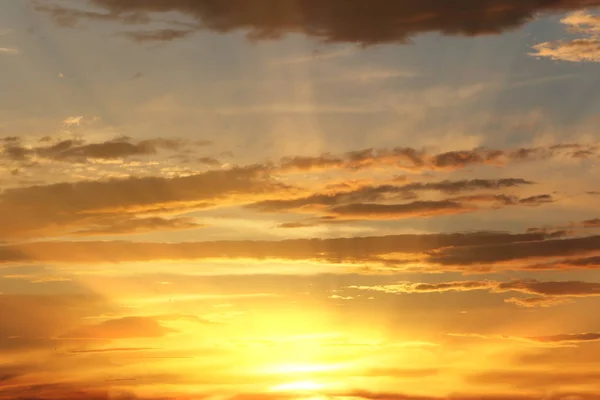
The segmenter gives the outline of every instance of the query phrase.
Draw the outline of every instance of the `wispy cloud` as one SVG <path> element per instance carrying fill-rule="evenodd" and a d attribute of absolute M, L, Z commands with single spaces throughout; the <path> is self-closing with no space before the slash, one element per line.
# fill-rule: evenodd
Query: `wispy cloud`
<path fill-rule="evenodd" d="M 15 54 L 19 53 L 19 50 L 15 48 L 1 47 L 0 48 L 0 54 Z"/>
<path fill-rule="evenodd" d="M 514 280 L 506 282 L 487 280 L 483 281 L 460 281 L 436 283 L 401 283 L 392 285 L 372 286 L 349 286 L 350 289 L 384 292 L 390 294 L 440 293 L 447 292 L 455 292 L 486 291 L 493 293 L 519 292 L 525 294 L 540 296 L 532 298 L 519 299 L 515 298 L 507 299 L 506 302 L 525 307 L 532 307 L 537 306 L 546 307 L 570 302 L 570 298 L 600 296 L 600 283 L 573 281 L 553 281 L 545 282 L 534 280 Z"/>

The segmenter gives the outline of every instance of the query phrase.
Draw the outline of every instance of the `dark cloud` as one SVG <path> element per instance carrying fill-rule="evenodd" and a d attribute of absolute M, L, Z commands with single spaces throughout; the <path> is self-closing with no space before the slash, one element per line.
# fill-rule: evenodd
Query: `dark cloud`
<path fill-rule="evenodd" d="M 160 29 L 162 30 L 146 31 L 137 31 L 127 32 L 123 34 L 123 35 L 128 37 L 139 43 L 152 42 L 161 42 L 170 41 L 186 37 L 193 33 L 193 30 L 173 29 Z"/>
<path fill-rule="evenodd" d="M 529 206 L 536 206 L 554 201 L 551 195 L 539 195 L 523 198 L 502 194 L 497 195 L 481 194 L 462 196 L 439 200 L 418 200 L 406 203 L 393 203 L 399 200 L 407 200 L 416 198 L 419 191 L 438 191 L 444 193 L 451 193 L 508 188 L 533 184 L 523 179 L 508 178 L 495 180 L 479 179 L 422 183 L 418 182 L 402 185 L 363 186 L 352 190 L 339 191 L 312 195 L 293 199 L 267 200 L 245 206 L 263 212 L 306 212 L 316 214 L 322 214 L 330 219 L 314 219 L 289 223 L 282 226 L 288 228 L 312 226 L 330 223 L 337 218 L 341 220 L 349 218 L 358 219 L 398 219 L 416 217 L 429 217 L 439 215 L 450 215 L 477 211 L 485 205 L 495 208 L 518 205 Z"/>
<path fill-rule="evenodd" d="M 566 11 L 599 4 L 597 0 L 460 0 L 449 3 L 432 0 L 416 2 L 405 0 L 398 1 L 382 0 L 366 3 L 361 0 L 332 0 L 325 2 L 317 0 L 290 0 L 283 3 L 277 0 L 158 0 L 148 1 L 126 0 L 92 0 L 91 4 L 102 8 L 104 12 L 86 11 L 78 9 L 69 10 L 56 7 L 45 7 L 45 11 L 50 12 L 62 25 L 73 25 L 77 19 L 116 20 L 132 23 L 145 22 L 149 13 L 179 12 L 196 20 L 201 28 L 223 33 L 238 31 L 246 32 L 251 39 L 275 39 L 291 33 L 301 33 L 328 42 L 350 42 L 365 45 L 384 43 L 405 43 L 415 35 L 428 32 L 437 32 L 447 35 L 472 35 L 495 34 L 520 27 L 541 12 Z"/>
<path fill-rule="evenodd" d="M 171 243 L 113 242 L 40 242 L 0 246 L 0 263 L 39 262 L 63 262 L 86 263 L 200 259 L 219 258 L 287 259 L 296 260 L 319 260 L 333 262 L 355 261 L 369 263 L 381 263 L 380 256 L 392 253 L 405 253 L 412 256 L 427 251 L 435 250 L 440 251 L 448 247 L 458 249 L 467 246 L 467 250 L 474 246 L 488 246 L 492 244 L 534 242 L 543 240 L 546 236 L 538 233 L 516 234 L 485 232 L 473 232 L 473 233 L 406 235 L 326 239 L 296 239 L 280 241 L 230 241 Z"/>
<path fill-rule="evenodd" d="M 544 262 L 528 265 L 523 269 L 532 270 L 548 270 L 571 269 L 575 268 L 582 269 L 594 269 L 600 267 L 600 256 L 591 256 L 593 257 L 572 258 L 568 258 L 557 261 Z"/>
<path fill-rule="evenodd" d="M 52 145 L 33 147 L 24 147 L 18 144 L 9 143 L 3 146 L 5 156 L 14 161 L 24 161 L 34 156 L 47 159 L 64 162 L 84 163 L 89 159 L 119 159 L 134 156 L 154 155 L 161 149 L 176 150 L 182 147 L 184 143 L 180 140 L 160 138 L 156 139 L 144 140 L 133 144 L 129 138 L 119 138 L 101 143 L 93 143 L 87 144 L 81 140 L 66 140 L 58 142 Z"/>
<path fill-rule="evenodd" d="M 514 187 L 533 184 L 533 182 L 518 178 L 494 179 L 477 179 L 452 181 L 448 180 L 437 182 L 415 182 L 404 185 L 386 185 L 361 187 L 357 189 L 326 194 L 317 194 L 306 197 L 288 200 L 268 200 L 248 205 L 249 208 L 267 212 L 278 212 L 296 209 L 311 205 L 320 205 L 331 206 L 357 202 L 369 202 L 392 198 L 401 199 L 411 199 L 416 196 L 415 192 L 426 191 L 438 191 L 443 193 L 452 194 L 460 192 L 480 190 L 489 190 Z"/>
<path fill-rule="evenodd" d="M 339 169 L 357 170 L 376 167 L 394 167 L 411 171 L 422 171 L 439 170 L 450 171 L 480 165 L 500 166 L 513 162 L 530 162 L 549 159 L 556 156 L 575 158 L 575 152 L 588 151 L 590 156 L 598 155 L 598 147 L 576 144 L 567 146 L 555 145 L 547 147 L 526 148 L 502 150 L 481 148 L 432 154 L 424 150 L 402 147 L 390 149 L 371 149 L 349 152 L 339 155 L 334 155 L 327 153 L 314 157 L 290 157 L 282 159 L 279 164 L 280 172 Z"/>
<path fill-rule="evenodd" d="M 415 217 L 429 217 L 441 215 L 452 215 L 477 211 L 483 209 L 480 205 L 491 204 L 491 208 L 500 208 L 504 206 L 524 205 L 529 206 L 535 206 L 554 201 L 550 195 L 535 196 L 519 200 L 516 196 L 500 195 L 474 195 L 453 198 L 442 200 L 416 201 L 400 204 L 358 203 L 353 203 L 334 206 L 321 211 L 328 213 L 340 218 L 373 219 L 399 219 Z"/>
<path fill-rule="evenodd" d="M 600 247 L 600 236 L 581 237 L 549 240 L 534 242 L 476 246 L 467 248 L 448 248 L 432 254 L 428 258 L 428 262 L 444 265 L 463 265 L 486 264 L 505 262 L 525 262 L 531 259 L 542 258 L 547 258 L 565 256 L 581 256 L 591 252 L 597 252 Z"/>
<path fill-rule="evenodd" d="M 211 157 L 201 157 L 197 159 L 197 162 L 213 167 L 218 167 L 222 165 L 222 164 L 218 159 Z"/>
<path fill-rule="evenodd" d="M 525 198 L 519 199 L 520 204 L 537 206 L 546 203 L 550 203 L 554 202 L 553 196 L 546 194 L 542 195 L 537 195 Z"/>

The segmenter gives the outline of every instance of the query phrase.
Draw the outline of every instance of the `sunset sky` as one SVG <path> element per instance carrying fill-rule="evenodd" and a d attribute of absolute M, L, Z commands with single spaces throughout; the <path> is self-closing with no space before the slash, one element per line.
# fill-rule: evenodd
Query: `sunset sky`
<path fill-rule="evenodd" d="M 600 400 L 600 0 L 0 0 L 0 400 Z"/>

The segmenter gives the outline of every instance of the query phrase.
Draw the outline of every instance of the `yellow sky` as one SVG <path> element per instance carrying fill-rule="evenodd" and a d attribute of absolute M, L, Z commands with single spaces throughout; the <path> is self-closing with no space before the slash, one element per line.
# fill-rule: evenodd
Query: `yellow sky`
<path fill-rule="evenodd" d="M 487 1 L 235 0 L 63 0 L 41 1 L 18 0 L 0 2 L 0 400 L 244 400 L 273 399 L 400 400 L 600 400 L 600 321 L 594 316 L 600 300 L 599 122 L 600 1 L 596 0 L 491 0 Z"/>

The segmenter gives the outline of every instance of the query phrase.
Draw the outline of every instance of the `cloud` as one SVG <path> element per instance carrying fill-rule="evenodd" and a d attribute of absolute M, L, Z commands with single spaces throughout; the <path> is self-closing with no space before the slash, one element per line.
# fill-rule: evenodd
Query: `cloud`
<path fill-rule="evenodd" d="M 570 40 L 563 40 L 548 42 L 543 42 L 532 47 L 537 51 L 529 54 L 536 57 L 544 57 L 556 60 L 575 62 L 600 62 L 600 16 L 591 14 L 584 11 L 578 11 L 570 14 L 561 20 L 562 24 L 566 25 L 569 32 L 582 34 L 587 37 Z"/>
<path fill-rule="evenodd" d="M 421 395 L 397 392 L 379 392 L 364 390 L 354 390 L 335 394 L 333 399 L 382 400 L 600 400 L 600 395 L 583 392 L 550 392 L 546 391 L 542 394 L 500 393 L 483 393 L 479 392 L 467 393 L 455 393 L 440 395 Z M 587 374 L 589 383 L 595 374 Z M 475 382 L 477 379 L 477 375 L 473 377 L 471 384 Z"/>
<path fill-rule="evenodd" d="M 219 167 L 224 164 L 217 159 L 212 157 L 201 157 L 197 159 L 197 162 L 204 164 L 211 167 Z"/>
<path fill-rule="evenodd" d="M 535 344 L 562 347 L 571 347 L 575 345 L 583 343 L 600 341 L 600 333 L 586 333 L 564 334 L 540 336 L 515 336 L 492 334 L 464 333 L 451 333 L 447 336 L 456 337 L 490 340 L 511 340 Z"/>
<path fill-rule="evenodd" d="M 503 150 L 479 148 L 468 150 L 434 153 L 407 147 L 398 147 L 390 149 L 366 149 L 353 151 L 338 155 L 327 153 L 314 157 L 288 157 L 281 160 L 277 168 L 282 172 L 288 172 L 341 169 L 356 170 L 371 168 L 393 167 L 413 172 L 432 171 L 451 171 L 479 165 L 503 166 L 513 162 L 529 162 L 545 160 L 555 157 L 580 158 L 591 157 L 598 154 L 598 147 L 593 145 L 566 144 L 542 147 L 507 149 Z"/>
<path fill-rule="evenodd" d="M 420 200 L 404 203 L 391 203 L 400 200 L 414 199 L 418 197 L 417 192 L 435 191 L 451 194 L 479 190 L 493 190 L 503 188 L 510 188 L 534 184 L 523 179 L 507 178 L 495 180 L 477 179 L 468 180 L 431 182 L 427 183 L 415 182 L 403 185 L 360 186 L 353 190 L 326 192 L 293 199 L 277 200 L 266 200 L 248 205 L 245 207 L 263 212 L 303 212 L 325 214 L 324 217 L 306 221 L 286 223 L 282 227 L 288 228 L 312 226 L 333 223 L 338 219 L 396 219 L 416 217 L 429 217 L 439 215 L 450 215 L 478 211 L 482 205 L 490 204 L 495 208 L 514 205 L 535 206 L 555 201 L 550 195 L 539 195 L 521 198 L 511 195 L 489 195 L 485 194 L 454 197 L 441 200 Z"/>
<path fill-rule="evenodd" d="M 544 343 L 576 343 L 592 341 L 596 341 L 600 340 L 600 333 L 581 333 L 577 334 L 565 334 L 545 336 L 531 337 L 529 338 L 532 340 Z"/>
<path fill-rule="evenodd" d="M 468 266 L 476 264 L 490 264 L 504 262 L 523 262 L 538 259 L 566 256 L 576 257 L 596 252 L 600 249 L 600 236 L 585 236 L 572 238 L 547 240 L 543 241 L 492 245 L 485 245 L 467 248 L 447 248 L 431 254 L 426 260 L 431 263 L 442 265 L 457 265 Z"/>
<path fill-rule="evenodd" d="M 84 117 L 82 116 L 70 116 L 72 117 L 68 117 L 63 121 L 63 125 L 68 126 L 76 125 L 80 125 L 80 124 Z"/>
<path fill-rule="evenodd" d="M 75 163 L 84 163 L 91 159 L 120 159 L 133 156 L 142 156 L 153 155 L 157 153 L 159 149 L 173 150 L 177 150 L 183 146 L 185 142 L 174 139 L 163 139 L 163 138 L 144 140 L 136 143 L 132 143 L 129 138 L 118 138 L 113 140 L 100 143 L 93 143 L 87 144 L 81 140 L 64 140 L 48 146 L 28 147 L 21 146 L 18 142 L 8 142 L 2 147 L 4 156 L 14 161 L 27 161 L 34 157 L 57 161 Z M 71 117 L 64 122 L 70 125 L 79 124 L 80 117 Z"/>
<path fill-rule="evenodd" d="M 600 267 L 600 256 L 593 256 L 589 257 L 580 257 L 568 258 L 561 260 L 557 261 L 553 261 L 538 263 L 526 266 L 524 269 L 531 270 L 554 270 L 575 268 L 586 269 L 594 269 Z"/>
<path fill-rule="evenodd" d="M 73 235 L 89 236 L 94 235 L 124 235 L 137 234 L 158 231 L 164 232 L 167 231 L 195 229 L 201 228 L 206 226 L 197 222 L 193 218 L 185 217 L 174 218 L 168 219 L 159 217 L 143 218 L 117 218 L 115 222 L 100 226 L 92 227 L 85 229 L 74 231 Z"/>
<path fill-rule="evenodd" d="M 551 307 L 571 303 L 574 301 L 568 298 L 542 297 L 532 297 L 530 298 L 513 298 L 505 299 L 505 303 L 512 303 L 520 307 L 532 308 L 535 307 Z"/>
<path fill-rule="evenodd" d="M 330 299 L 339 300 L 352 300 L 355 298 L 351 296 L 345 296 L 335 295 L 336 294 L 329 296 Z"/>
<path fill-rule="evenodd" d="M 426 251 L 440 250 L 446 248 L 472 248 L 471 246 L 489 246 L 493 244 L 520 243 L 531 241 L 542 241 L 546 236 L 542 233 L 515 234 L 487 232 L 473 232 L 471 233 L 403 235 L 325 239 L 295 239 L 279 241 L 255 241 L 249 240 L 175 243 L 113 242 L 71 242 L 61 241 L 26 243 L 0 246 L 0 263 L 46 262 L 75 263 L 134 262 L 170 260 L 192 260 L 222 258 L 232 259 L 239 258 L 262 259 L 311 260 L 344 263 L 349 262 L 371 263 L 378 264 L 385 261 L 382 257 L 388 254 L 397 255 L 405 254 L 410 260 Z"/>
<path fill-rule="evenodd" d="M 342 217 L 377 219 L 391 219 L 413 217 L 428 217 L 438 215 L 449 215 L 467 212 L 476 210 L 475 209 L 454 201 L 446 200 L 440 201 L 417 201 L 405 204 L 393 204 L 357 203 L 333 207 L 329 212 Z"/>
<path fill-rule="evenodd" d="M 19 53 L 19 50 L 15 48 L 0 47 L 0 54 L 15 54 Z"/>
<path fill-rule="evenodd" d="M 143 338 L 151 338 L 162 337 L 169 333 L 175 332 L 173 329 L 167 328 L 161 325 L 157 320 L 150 317 L 122 317 L 124 318 L 112 319 L 97 324 L 80 326 L 60 336 L 63 339 L 120 339 Z"/>
<path fill-rule="evenodd" d="M 289 189 L 287 185 L 274 181 L 270 176 L 268 170 L 262 166 L 250 166 L 250 167 L 211 171 L 190 176 L 171 178 L 154 177 L 101 181 L 86 181 L 9 189 L 0 194 L 0 238 L 13 239 L 17 237 L 37 237 L 52 236 L 80 231 L 113 230 L 109 225 L 115 225 L 138 231 L 154 227 L 159 228 L 190 227 L 191 221 L 178 219 L 172 220 L 138 219 L 151 212 L 168 213 L 177 213 L 182 209 L 188 211 L 204 207 L 212 201 L 218 201 L 222 204 L 226 204 L 229 198 L 246 198 L 250 201 L 259 199 L 269 193 L 277 192 L 282 193 Z"/>
<path fill-rule="evenodd" d="M 480 209 L 477 203 L 492 203 L 492 207 L 496 208 L 504 206 L 515 205 L 519 205 L 536 206 L 554 201 L 550 195 L 540 195 L 519 199 L 514 196 L 498 195 L 476 195 L 474 196 L 466 196 L 434 201 L 416 201 L 408 203 L 400 204 L 354 203 L 332 207 L 328 211 L 334 215 L 344 217 L 374 219 L 396 219 L 412 217 L 430 217 L 440 215 L 451 215 L 476 211 Z"/>
<path fill-rule="evenodd" d="M 123 35 L 128 37 L 139 43 L 152 42 L 166 42 L 174 40 L 183 38 L 193 33 L 193 30 L 173 29 L 160 29 L 162 30 L 146 31 L 135 31 L 123 33 Z"/>
<path fill-rule="evenodd" d="M 155 348 L 143 347 L 119 347 L 115 348 L 105 348 L 89 349 L 73 350 L 68 353 L 75 354 L 83 354 L 104 353 L 128 352 L 139 352 L 143 351 L 156 350 Z"/>
<path fill-rule="evenodd" d="M 119 308 L 107 303 L 104 299 L 90 293 L 84 288 L 79 288 L 78 292 L 84 294 L 72 295 L 66 294 L 46 295 L 4 294 L 0 295 L 0 352 L 5 355 L 27 351 L 56 348 L 60 346 L 52 338 L 60 335 L 72 327 L 81 324 L 85 317 L 113 313 Z"/>
<path fill-rule="evenodd" d="M 514 205 L 537 206 L 555 201 L 550 195 L 541 195 L 520 199 L 514 196 L 500 195 L 475 195 L 439 200 L 420 200 L 407 203 L 396 204 L 366 203 L 353 203 L 336 205 L 328 207 L 320 207 L 320 205 L 307 205 L 294 210 L 301 212 L 321 213 L 330 214 L 325 216 L 306 221 L 296 222 L 283 226 L 288 228 L 298 224 L 302 226 L 311 226 L 341 222 L 345 219 L 356 220 L 388 220 L 410 218 L 425 218 L 443 215 L 453 215 L 483 210 L 482 205 L 490 204 L 493 209 Z M 335 199 L 328 199 L 327 202 L 335 201 Z"/>
<path fill-rule="evenodd" d="M 154 396 L 146 397 L 140 397 L 131 391 L 116 388 L 112 387 L 105 382 L 96 382 L 80 383 L 70 382 L 52 383 L 32 382 L 28 385 L 9 386 L 5 388 L 0 388 L 0 400 L 173 400 L 163 397 L 158 397 Z"/>
<path fill-rule="evenodd" d="M 534 0 L 460 0 L 449 4 L 428 0 L 416 3 L 408 1 L 383 1 L 368 5 L 360 0 L 332 0 L 325 3 L 317 0 L 290 0 L 283 5 L 276 0 L 226 0 L 222 1 L 202 0 L 191 2 L 187 0 L 159 0 L 151 2 L 102 0 L 92 0 L 92 4 L 102 8 L 106 12 L 97 12 L 56 7 L 38 6 L 38 9 L 48 12 L 63 25 L 73 25 L 78 19 L 117 20 L 127 23 L 142 23 L 147 21 L 150 13 L 179 12 L 196 20 L 200 28 L 222 33 L 244 31 L 254 40 L 275 39 L 291 33 L 301 33 L 326 42 L 349 42 L 364 45 L 387 43 L 407 43 L 412 36 L 429 32 L 437 32 L 447 35 L 462 35 L 469 36 L 500 33 L 506 30 L 518 28 L 533 18 L 540 12 L 559 12 L 577 9 L 598 4 L 598 0 L 560 0 L 549 2 Z"/>
<path fill-rule="evenodd" d="M 393 294 L 431 293 L 454 292 L 462 292 L 483 290 L 495 293 L 517 292 L 527 294 L 536 295 L 542 297 L 519 299 L 515 298 L 507 299 L 506 302 L 526 307 L 538 306 L 545 307 L 566 303 L 565 298 L 600 296 L 600 283 L 573 281 L 553 281 L 545 282 L 534 280 L 515 280 L 504 282 L 486 280 L 484 281 L 462 281 L 435 283 L 401 283 L 392 285 L 370 286 L 352 286 L 348 288 L 361 290 L 376 291 Z"/>
<path fill-rule="evenodd" d="M 582 223 L 584 227 L 589 228 L 600 228 L 600 219 L 596 218 L 597 219 L 592 219 L 584 221 Z"/>
<path fill-rule="evenodd" d="M 452 181 L 448 180 L 437 182 L 415 182 L 403 185 L 363 186 L 353 190 L 335 192 L 327 194 L 317 194 L 306 197 L 286 200 L 267 200 L 249 205 L 246 207 L 266 212 L 278 212 L 299 209 L 303 207 L 317 205 L 332 206 L 355 202 L 376 201 L 393 198 L 410 199 L 416 196 L 415 192 L 428 191 L 438 191 L 443 193 L 452 194 L 469 191 L 482 190 L 495 190 L 495 189 L 516 187 L 533 184 L 533 182 L 517 178 L 495 179 L 477 179 Z"/>
<path fill-rule="evenodd" d="M 586 38 L 584 39 L 577 39 L 570 41 L 558 41 L 541 43 L 532 47 L 538 52 L 529 54 L 538 57 L 545 57 L 556 60 L 575 62 L 583 62 L 587 61 L 592 62 L 600 62 L 600 38 Z"/>

